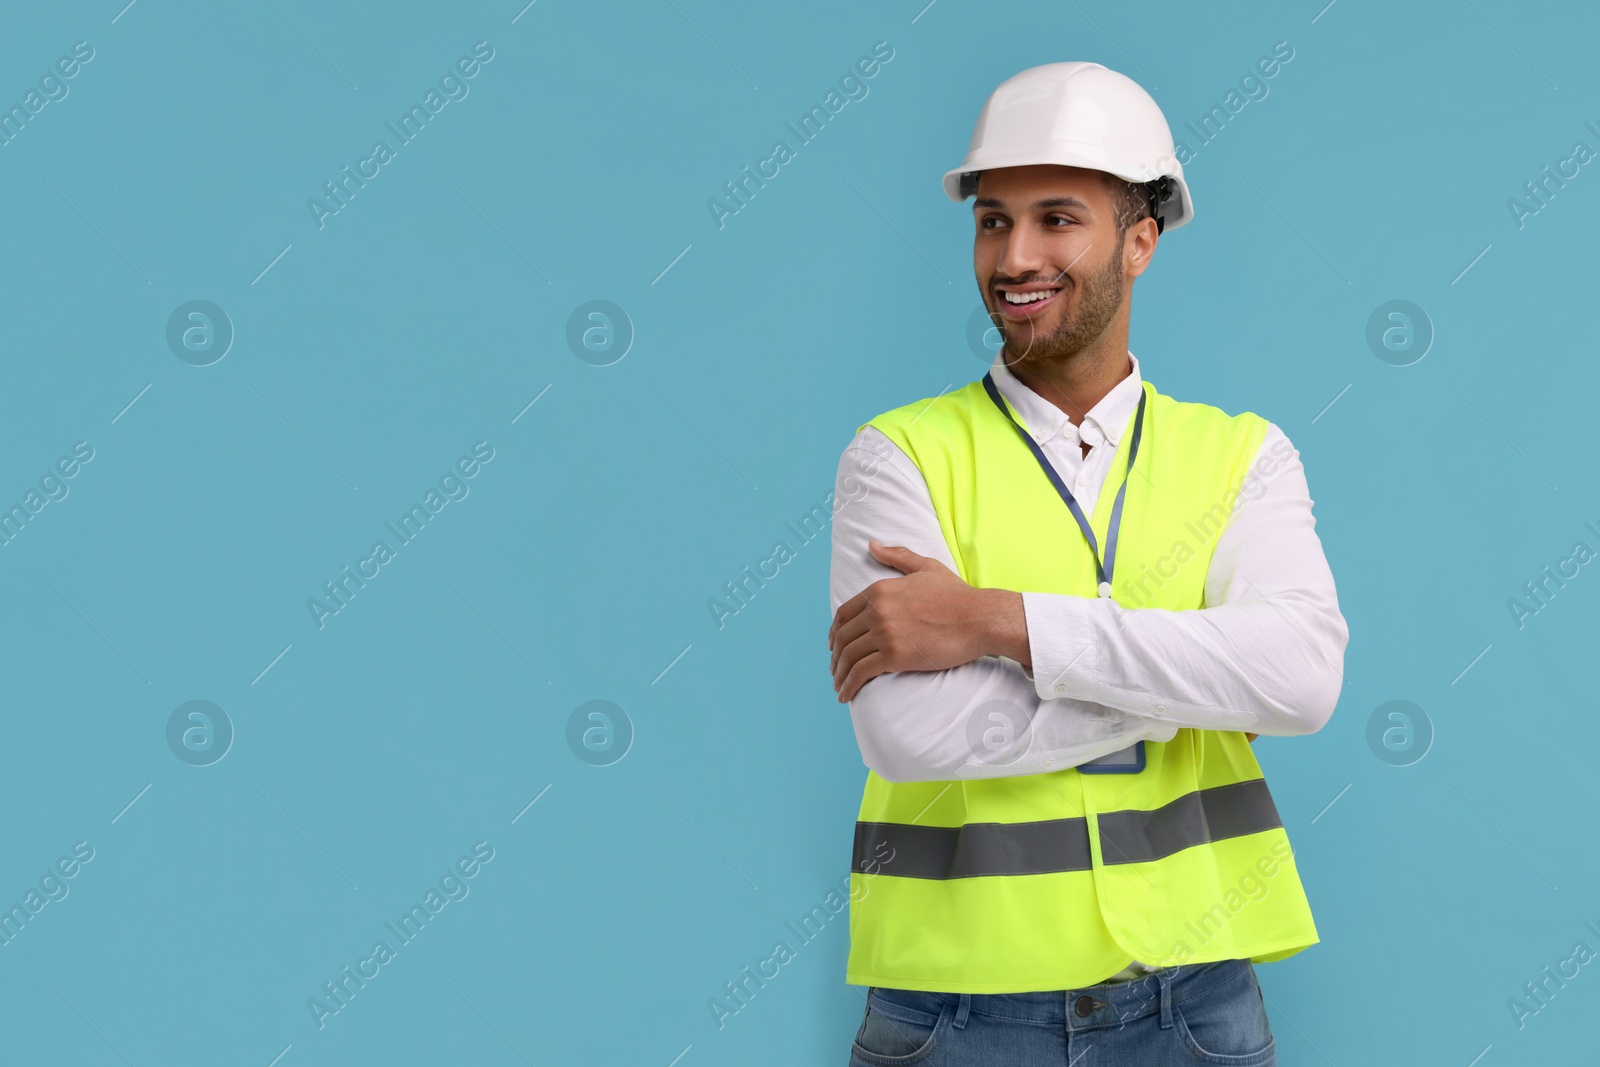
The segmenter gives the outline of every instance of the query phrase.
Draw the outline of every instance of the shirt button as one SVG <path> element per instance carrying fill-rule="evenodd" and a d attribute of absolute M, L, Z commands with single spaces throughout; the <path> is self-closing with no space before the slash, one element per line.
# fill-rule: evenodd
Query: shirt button
<path fill-rule="evenodd" d="M 1159 704 L 1155 706 L 1155 711 L 1159 713 L 1163 713 L 1167 710 L 1164 705 Z"/>
<path fill-rule="evenodd" d="M 1053 767 L 1055 761 L 1046 759 L 1044 762 L 1044 766 L 1049 767 Z"/>
<path fill-rule="evenodd" d="M 1055 686 L 1054 691 L 1059 694 L 1064 694 L 1066 691 L 1066 686 L 1063 684 L 1059 684 Z"/>

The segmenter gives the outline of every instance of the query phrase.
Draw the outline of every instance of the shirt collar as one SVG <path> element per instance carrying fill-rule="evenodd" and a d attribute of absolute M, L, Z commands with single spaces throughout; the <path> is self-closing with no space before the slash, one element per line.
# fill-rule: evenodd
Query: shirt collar
<path fill-rule="evenodd" d="M 1142 394 L 1142 381 L 1139 360 L 1129 351 L 1131 371 L 1084 415 L 1081 426 L 1075 428 L 1066 413 L 1031 389 L 1014 376 L 1004 362 L 1002 348 L 996 355 L 990 369 L 994 381 L 1003 397 L 1020 417 L 1020 422 L 1041 442 L 1049 440 L 1059 433 L 1094 446 L 1105 439 L 1116 449 Z"/>

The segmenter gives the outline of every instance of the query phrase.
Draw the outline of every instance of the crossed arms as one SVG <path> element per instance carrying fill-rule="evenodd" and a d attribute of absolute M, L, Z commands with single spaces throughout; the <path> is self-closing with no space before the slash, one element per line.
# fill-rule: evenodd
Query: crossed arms
<path fill-rule="evenodd" d="M 1339 696 L 1348 631 L 1319 539 L 1300 457 L 1277 426 L 1270 424 L 1256 461 L 1257 491 L 1241 495 L 1216 544 L 1205 579 L 1207 607 L 1185 611 L 1125 608 L 1111 600 L 1027 591 L 973 589 L 960 581 L 921 473 L 904 453 L 872 426 L 864 427 L 841 456 L 836 479 L 830 582 L 833 666 L 839 699 L 847 701 L 865 765 L 890 782 L 1002 777 L 1062 770 L 1145 740 L 1170 741 L 1180 727 L 1244 731 L 1271 736 L 1311 734 L 1327 723 Z M 1026 736 L 999 761 L 987 758 L 973 740 L 1004 720 L 1021 723 Z"/>

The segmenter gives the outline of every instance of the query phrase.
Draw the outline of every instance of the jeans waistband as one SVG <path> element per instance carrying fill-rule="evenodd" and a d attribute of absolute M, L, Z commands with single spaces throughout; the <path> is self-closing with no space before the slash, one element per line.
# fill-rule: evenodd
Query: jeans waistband
<path fill-rule="evenodd" d="M 1223 983 L 1254 976 L 1247 958 L 1184 965 L 1160 970 L 1136 979 L 1091 985 L 1075 989 L 999 994 L 946 993 L 872 987 L 868 996 L 891 1005 L 937 1017 L 947 1005 L 953 1008 L 954 1026 L 964 1028 L 971 1013 L 1017 1023 L 1032 1024 L 1073 1031 L 1083 1031 L 1121 1026 L 1135 1019 L 1160 1012 L 1162 1029 L 1171 1027 L 1171 1006 L 1203 995 Z"/>

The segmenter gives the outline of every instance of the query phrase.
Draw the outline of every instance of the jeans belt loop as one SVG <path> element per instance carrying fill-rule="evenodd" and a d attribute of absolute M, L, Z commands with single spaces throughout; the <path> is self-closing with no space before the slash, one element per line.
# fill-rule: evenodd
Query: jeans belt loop
<path fill-rule="evenodd" d="M 1171 979 L 1169 971 L 1164 970 L 1156 974 L 1160 990 L 1160 1025 L 1162 1029 L 1170 1029 L 1173 1025 L 1170 987 Z"/>
<path fill-rule="evenodd" d="M 959 1002 L 954 1018 L 954 1027 L 962 1030 L 966 1026 L 970 1009 L 971 995 L 967 993 L 960 993 Z"/>

